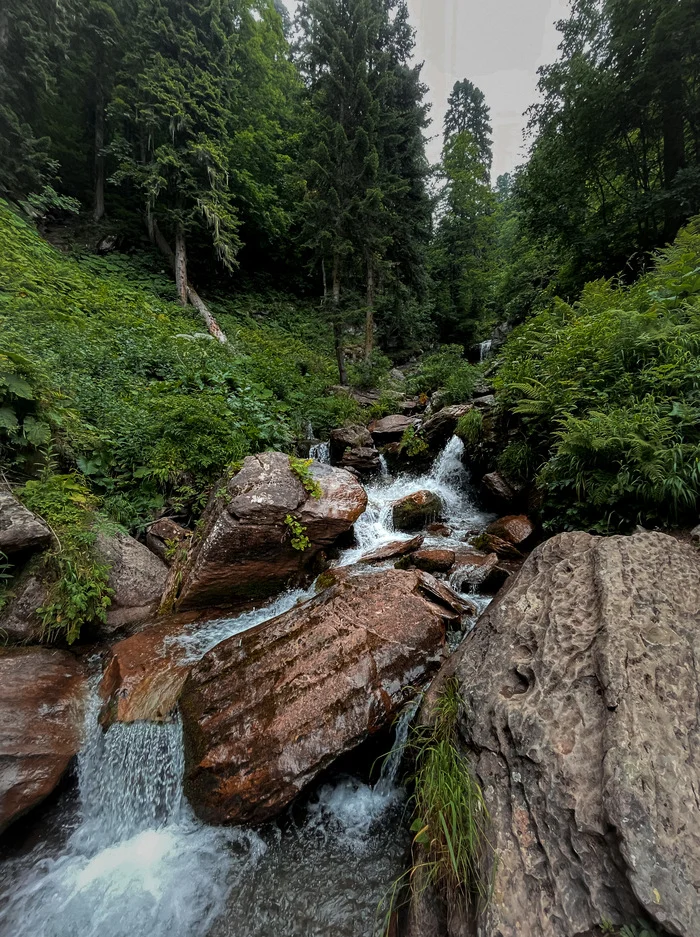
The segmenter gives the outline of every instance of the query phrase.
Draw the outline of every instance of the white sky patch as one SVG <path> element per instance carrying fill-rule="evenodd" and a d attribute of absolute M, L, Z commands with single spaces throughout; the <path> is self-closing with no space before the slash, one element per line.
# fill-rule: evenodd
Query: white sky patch
<path fill-rule="evenodd" d="M 432 137 L 428 150 L 429 158 L 436 163 L 440 156 L 443 121 L 447 99 L 456 81 L 468 78 L 481 88 L 491 109 L 494 145 L 493 179 L 504 172 L 511 171 L 524 160 L 523 133 L 527 120 L 523 113 L 537 98 L 537 68 L 556 60 L 559 38 L 554 23 L 568 15 L 568 0 L 409 0 L 411 22 L 417 30 L 416 59 L 424 62 L 423 79 L 430 89 L 433 123 L 429 131 Z M 296 7 L 296 0 L 283 0 L 293 14 Z"/>

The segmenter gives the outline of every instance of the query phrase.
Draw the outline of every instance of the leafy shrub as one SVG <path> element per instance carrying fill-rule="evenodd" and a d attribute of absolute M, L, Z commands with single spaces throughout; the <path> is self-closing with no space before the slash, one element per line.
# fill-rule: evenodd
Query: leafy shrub
<path fill-rule="evenodd" d="M 536 459 L 534 451 L 530 444 L 524 441 L 514 441 L 509 444 L 498 457 L 498 468 L 502 474 L 516 482 L 525 482 L 533 476 L 536 470 Z"/>
<path fill-rule="evenodd" d="M 415 394 L 430 394 L 440 390 L 442 402 L 447 405 L 464 402 L 471 397 L 481 370 L 464 360 L 464 348 L 459 345 L 442 346 L 440 350 L 424 358 L 417 373 L 411 376 L 407 382 L 409 391 Z"/>
<path fill-rule="evenodd" d="M 572 306 L 558 300 L 514 333 L 505 347 L 503 366 L 497 378 L 498 400 L 516 416 L 526 442 L 522 469 L 531 472 L 540 465 L 538 480 L 545 494 L 545 508 L 550 526 L 569 529 L 581 526 L 603 532 L 636 524 L 673 523 L 696 516 L 700 497 L 700 224 L 695 222 L 682 232 L 674 244 L 659 255 L 656 268 L 628 289 L 609 282 L 588 283 L 579 302 Z"/>
<path fill-rule="evenodd" d="M 316 500 L 320 499 L 323 495 L 323 491 L 321 486 L 311 473 L 310 468 L 313 463 L 313 459 L 300 459 L 289 456 L 289 462 L 291 471 L 299 478 L 305 490 Z"/>
<path fill-rule="evenodd" d="M 399 449 L 401 454 L 410 458 L 415 458 L 424 455 L 428 450 L 428 443 L 413 426 L 409 426 L 404 432 L 399 445 Z"/>
<path fill-rule="evenodd" d="M 196 312 L 162 300 L 164 278 L 152 266 L 114 253 L 107 258 L 77 258 L 57 253 L 0 200 L 0 236 L 4 244 L 0 265 L 0 457 L 22 477 L 32 476 L 41 465 L 43 448 L 51 441 L 64 471 L 78 468 L 111 516 L 131 530 L 142 526 L 163 507 L 192 521 L 201 511 L 208 489 L 231 462 L 270 447 L 290 451 L 297 436 L 306 436 L 307 420 L 321 433 L 358 416 L 356 402 L 331 396 L 326 391 L 337 379 L 332 353 L 318 338 L 320 313 L 306 306 L 301 314 L 290 301 L 273 304 L 283 323 L 254 315 L 255 299 L 230 299 L 216 306 L 230 345 L 195 337 L 203 328 Z M 312 347 L 292 332 L 303 319 L 306 327 L 298 333 L 315 339 Z"/>
<path fill-rule="evenodd" d="M 291 515 L 287 515 L 285 519 L 285 525 L 287 526 L 290 536 L 290 541 L 293 549 L 302 552 L 311 546 L 311 542 L 307 534 L 307 528 L 297 519 Z"/>
<path fill-rule="evenodd" d="M 43 556 L 49 582 L 49 594 L 45 605 L 37 610 L 43 625 L 45 640 L 62 639 L 71 644 L 79 638 L 82 625 L 105 621 L 112 592 L 107 586 L 110 568 L 97 557 L 95 550 L 96 535 L 94 530 L 96 502 L 81 478 L 75 474 L 65 475 L 46 474 L 41 480 L 29 481 L 17 494 L 27 508 L 45 520 L 54 534 L 54 547 Z"/>
<path fill-rule="evenodd" d="M 475 407 L 459 419 L 456 429 L 456 434 L 461 440 L 467 444 L 474 445 L 482 438 L 483 432 L 483 413 Z"/>
<path fill-rule="evenodd" d="M 353 364 L 348 367 L 348 376 L 351 386 L 363 390 L 368 390 L 380 387 L 388 375 L 393 365 L 390 359 L 375 348 L 368 360 L 362 360 Z"/>

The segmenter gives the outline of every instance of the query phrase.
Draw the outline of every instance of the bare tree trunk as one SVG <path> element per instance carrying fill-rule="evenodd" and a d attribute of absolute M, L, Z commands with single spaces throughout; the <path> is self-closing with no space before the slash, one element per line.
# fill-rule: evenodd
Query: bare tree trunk
<path fill-rule="evenodd" d="M 328 292 L 327 277 L 326 272 L 325 259 L 322 259 L 321 263 L 322 275 L 324 304 L 327 300 Z"/>
<path fill-rule="evenodd" d="M 179 222 L 176 229 L 175 242 L 175 275 L 178 298 L 181 305 L 186 306 L 188 302 L 187 293 L 188 280 L 187 279 L 187 268 L 186 247 L 184 231 L 182 226 Z"/>
<path fill-rule="evenodd" d="M 347 385 L 347 377 L 344 352 L 342 325 L 340 315 L 340 292 L 341 288 L 340 257 L 336 252 L 334 256 L 332 292 L 333 290 L 333 324 L 335 347 L 340 381 L 341 385 Z"/>
<path fill-rule="evenodd" d="M 227 344 L 227 338 L 204 302 L 189 282 L 187 288 L 187 298 L 199 313 L 206 325 L 208 332 L 222 344 Z M 160 251 L 168 260 L 173 270 L 176 270 L 176 257 L 170 246 L 162 234 L 156 221 L 148 210 L 149 232 Z"/>
<path fill-rule="evenodd" d="M 374 345 L 374 324 L 375 302 L 375 282 L 373 262 L 371 256 L 367 256 L 367 289 L 365 330 L 364 353 L 365 362 L 370 359 Z"/>
<path fill-rule="evenodd" d="M 95 112 L 94 166 L 95 170 L 94 209 L 93 217 L 95 222 L 99 222 L 105 214 L 105 178 L 106 170 L 103 150 L 105 141 L 105 111 L 104 98 L 101 77 L 98 73 L 97 80 Z"/>

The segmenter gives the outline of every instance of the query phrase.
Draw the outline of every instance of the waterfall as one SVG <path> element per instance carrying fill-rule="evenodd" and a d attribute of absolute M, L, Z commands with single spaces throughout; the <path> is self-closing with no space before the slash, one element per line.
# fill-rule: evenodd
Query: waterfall
<path fill-rule="evenodd" d="M 493 341 L 494 340 L 490 339 L 480 343 L 479 347 L 480 355 L 480 362 L 484 363 L 483 362 L 488 359 L 491 353 L 493 345 Z"/>
<path fill-rule="evenodd" d="M 320 442 L 311 446 L 310 451 L 310 458 L 311 458 L 320 463 L 326 464 L 330 464 L 330 442 Z"/>
<path fill-rule="evenodd" d="M 257 862 L 265 850 L 262 840 L 254 833 L 205 827 L 193 817 L 182 792 L 183 750 L 180 724 L 158 725 L 143 723 L 113 726 L 104 734 L 97 721 L 100 703 L 96 690 L 87 713 L 86 740 L 77 763 L 82 817 L 59 856 L 34 860 L 2 910 L 0 932 L 13 937 L 117 937 L 142 934 L 153 937 L 203 937 L 223 910 L 235 877 L 230 848 L 235 842 L 246 854 L 246 867 Z"/>
<path fill-rule="evenodd" d="M 380 778 L 375 789 L 380 792 L 387 792 L 395 786 L 404 756 L 411 725 L 423 700 L 423 693 L 419 693 L 414 700 L 405 707 L 397 721 L 393 748 L 386 758 L 382 766 Z"/>

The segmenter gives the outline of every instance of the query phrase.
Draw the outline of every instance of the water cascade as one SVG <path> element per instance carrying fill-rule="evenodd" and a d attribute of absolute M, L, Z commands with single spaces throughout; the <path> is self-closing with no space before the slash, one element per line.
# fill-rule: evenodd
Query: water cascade
<path fill-rule="evenodd" d="M 97 721 L 100 702 L 95 688 L 87 716 L 85 743 L 78 760 L 79 812 L 71 830 L 6 863 L 0 875 L 0 937 L 269 937 L 277 932 L 292 937 L 367 937 L 375 931 L 377 905 L 392 881 L 401 874 L 410 837 L 403 821 L 405 794 L 397 781 L 410 724 L 419 704 L 409 704 L 396 724 L 396 740 L 374 787 L 355 777 L 336 777 L 311 794 L 308 804 L 296 806 L 282 824 L 272 823 L 258 831 L 212 828 L 197 821 L 182 794 L 183 750 L 180 725 L 115 724 L 104 734 Z M 426 475 L 390 477 L 387 468 L 368 489 L 369 505 L 356 527 L 357 545 L 343 554 L 337 563 L 348 566 L 365 553 L 406 535 L 393 531 L 391 504 L 398 498 L 424 488 L 439 494 L 452 538 L 426 538 L 426 543 L 444 546 L 460 542 L 465 533 L 483 526 L 486 519 L 470 501 L 468 476 L 462 462 L 463 444 L 454 437 Z M 285 612 L 313 595 L 313 589 L 291 591 L 264 607 L 209 624 L 183 639 L 192 662 L 223 640 Z M 59 808 L 70 817 L 69 803 Z"/>

